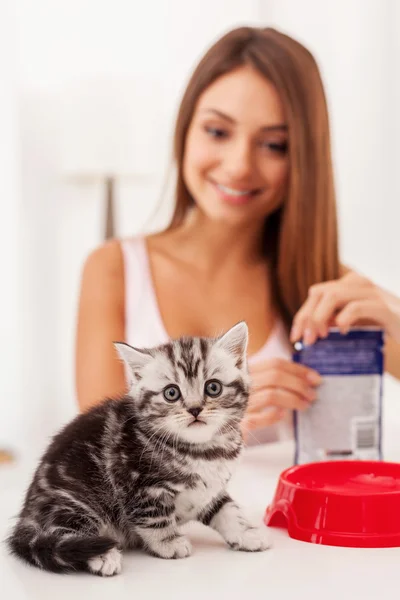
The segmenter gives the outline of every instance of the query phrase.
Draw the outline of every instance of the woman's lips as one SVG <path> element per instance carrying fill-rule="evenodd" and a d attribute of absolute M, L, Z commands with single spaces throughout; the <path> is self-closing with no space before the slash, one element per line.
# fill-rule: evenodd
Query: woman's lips
<path fill-rule="evenodd" d="M 260 193 L 261 189 L 245 189 L 241 190 L 223 185 L 210 180 L 210 181 L 221 199 L 225 202 L 234 205 L 244 205 L 248 203 L 256 196 Z"/>

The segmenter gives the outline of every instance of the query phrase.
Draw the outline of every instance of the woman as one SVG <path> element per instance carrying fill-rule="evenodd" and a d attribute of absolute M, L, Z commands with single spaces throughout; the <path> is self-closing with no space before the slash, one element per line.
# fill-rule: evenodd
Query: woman
<path fill-rule="evenodd" d="M 227 34 L 207 52 L 192 76 L 182 100 L 176 124 L 174 150 L 177 172 L 175 208 L 170 226 L 164 231 L 142 238 L 111 241 L 92 252 L 84 267 L 78 319 L 76 363 L 78 400 L 81 409 L 127 390 L 122 364 L 116 359 L 112 342 L 120 339 L 137 346 L 151 346 L 185 334 L 213 336 L 244 318 L 250 330 L 249 361 L 254 386 L 243 428 L 249 440 L 276 439 L 284 424 L 290 422 L 290 410 L 306 410 L 314 400 L 320 379 L 318 373 L 291 362 L 291 343 L 303 336 L 308 343 L 326 334 L 328 325 L 335 322 L 344 331 L 361 319 L 384 326 L 389 336 L 386 368 L 400 378 L 400 301 L 360 276 L 345 269 L 339 264 L 335 200 L 327 108 L 318 68 L 311 54 L 301 44 L 273 29 L 242 27 Z"/>

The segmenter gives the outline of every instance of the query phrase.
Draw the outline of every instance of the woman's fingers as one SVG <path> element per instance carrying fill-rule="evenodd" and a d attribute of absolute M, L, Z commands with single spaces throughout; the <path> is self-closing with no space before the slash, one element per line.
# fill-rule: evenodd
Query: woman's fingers
<path fill-rule="evenodd" d="M 246 414 L 242 422 L 242 429 L 244 433 L 252 430 L 265 428 L 274 424 L 282 420 L 285 416 L 287 412 L 285 409 L 281 408 L 274 407 L 270 407 L 269 409 L 262 412 L 256 413 L 246 413 Z"/>
<path fill-rule="evenodd" d="M 327 337 L 330 325 L 334 319 L 336 314 L 346 303 L 345 299 L 343 297 L 332 294 L 322 296 L 313 314 L 310 315 L 306 325 L 313 333 L 313 341 L 310 342 L 306 335 L 304 339 L 305 343 L 313 343 L 318 337 L 324 338 Z"/>
<path fill-rule="evenodd" d="M 338 280 L 318 284 L 311 286 L 306 300 L 293 319 L 293 324 L 290 338 L 293 343 L 302 338 L 306 344 L 313 344 L 318 337 L 326 337 L 328 329 L 338 312 L 351 302 L 376 299 L 376 287 L 365 278 L 355 273 L 349 273 Z"/>
<path fill-rule="evenodd" d="M 265 378 L 271 377 L 268 374 L 273 371 L 277 377 L 285 374 L 292 375 L 300 378 L 312 385 L 318 385 L 321 383 L 322 379 L 318 372 L 306 366 L 294 362 L 287 359 L 275 358 L 258 362 L 250 367 L 250 374 L 254 382 L 255 381 L 261 381 Z"/>
<path fill-rule="evenodd" d="M 293 410 L 306 410 L 316 398 L 316 394 L 314 391 L 314 397 L 311 399 L 306 399 L 293 392 L 280 388 L 270 388 L 251 397 L 247 411 L 249 414 L 260 413 L 271 407 Z"/>
<path fill-rule="evenodd" d="M 366 320 L 384 327 L 387 325 L 388 313 L 386 306 L 382 303 L 375 301 L 353 301 L 346 305 L 336 318 L 336 324 L 342 333 L 347 333 L 352 325 L 356 324 L 358 322 Z"/>
<path fill-rule="evenodd" d="M 294 378 L 287 377 L 282 379 L 281 385 L 253 387 L 249 400 L 248 409 L 249 412 L 256 412 L 270 406 L 279 406 L 293 410 L 305 408 L 316 399 L 317 395 L 315 388 L 309 387 L 304 381 Z"/>
<path fill-rule="evenodd" d="M 297 341 L 302 338 L 313 339 L 313 332 L 309 325 L 309 319 L 316 309 L 320 301 L 323 292 L 317 286 L 313 286 L 310 290 L 306 300 L 293 319 L 292 329 L 290 335 L 290 340 L 293 342 Z M 305 342 L 309 344 L 313 342 Z"/>
<path fill-rule="evenodd" d="M 306 410 L 317 397 L 315 387 L 322 382 L 322 378 L 317 372 L 302 365 L 283 359 L 271 359 L 259 364 L 257 368 L 251 368 L 252 384 L 247 412 L 248 418 L 257 418 L 252 422 L 268 425 L 280 419 L 281 411 L 294 410 Z"/>
<path fill-rule="evenodd" d="M 306 410 L 317 397 L 315 387 L 322 382 L 321 376 L 314 370 L 286 359 L 270 359 L 251 366 L 250 371 L 252 383 L 248 407 L 243 423 L 243 429 L 251 430 L 270 426 L 283 418 L 288 411 L 299 410 Z"/>
<path fill-rule="evenodd" d="M 251 370 L 252 382 L 251 393 L 249 401 L 249 411 L 255 412 L 270 405 L 281 405 L 287 408 L 301 408 L 304 402 L 308 402 L 313 401 L 316 397 L 315 387 L 321 383 L 322 379 L 320 375 L 315 371 L 304 366 L 287 360 L 277 360 L 264 361 L 262 370 Z"/>

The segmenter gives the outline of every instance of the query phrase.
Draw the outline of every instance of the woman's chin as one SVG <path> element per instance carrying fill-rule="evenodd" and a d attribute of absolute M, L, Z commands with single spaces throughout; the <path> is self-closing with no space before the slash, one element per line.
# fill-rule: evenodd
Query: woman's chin
<path fill-rule="evenodd" d="M 252 211 L 241 211 L 235 210 L 229 206 L 216 209 L 204 211 L 205 214 L 209 220 L 229 227 L 237 228 L 238 226 L 249 225 L 253 222 L 255 224 L 260 223 L 260 217 L 255 215 Z"/>

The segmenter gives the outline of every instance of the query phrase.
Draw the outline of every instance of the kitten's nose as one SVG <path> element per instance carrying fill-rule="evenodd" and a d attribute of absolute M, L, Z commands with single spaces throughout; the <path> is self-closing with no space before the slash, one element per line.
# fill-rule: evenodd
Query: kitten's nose
<path fill-rule="evenodd" d="M 190 408 L 186 410 L 196 418 L 201 413 L 203 409 L 200 407 L 196 407 L 194 408 Z"/>

